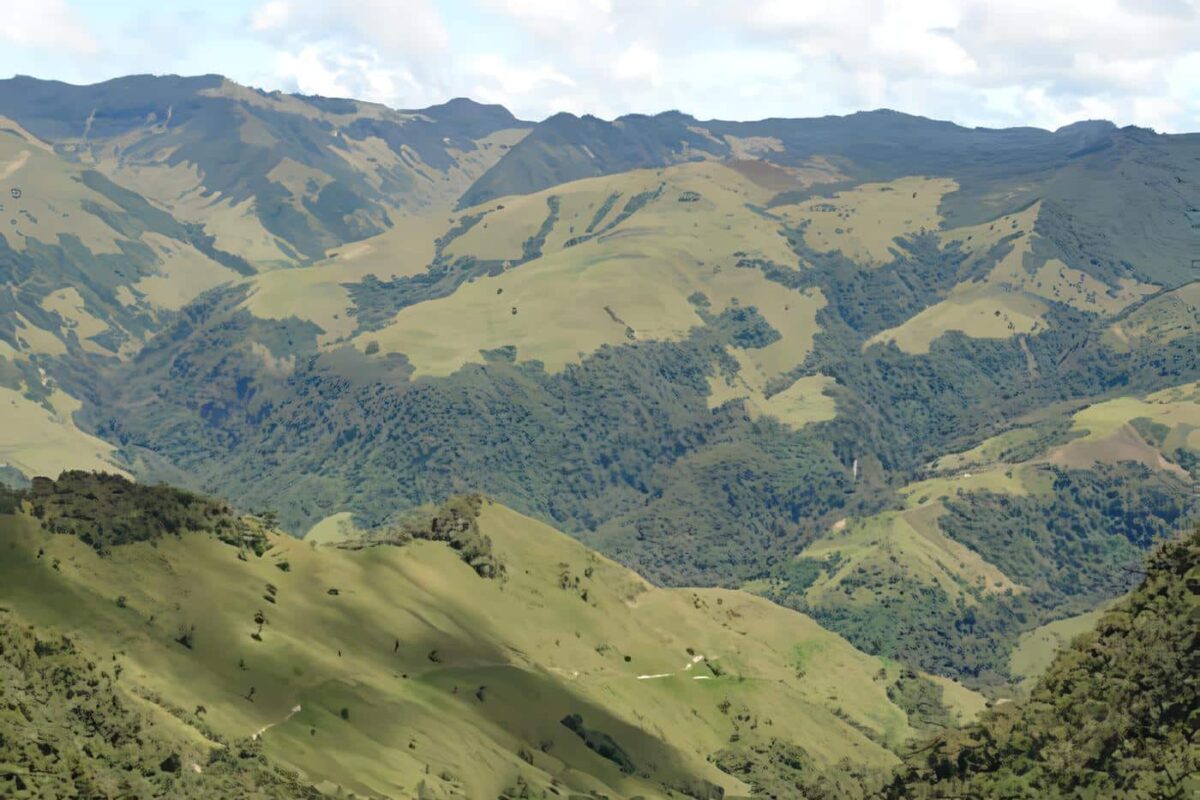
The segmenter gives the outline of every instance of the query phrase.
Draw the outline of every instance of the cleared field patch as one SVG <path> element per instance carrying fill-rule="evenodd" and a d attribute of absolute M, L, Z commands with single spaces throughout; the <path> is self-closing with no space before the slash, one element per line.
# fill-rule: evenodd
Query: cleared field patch
<path fill-rule="evenodd" d="M 1110 601 L 1094 610 L 1075 616 L 1048 623 L 1023 634 L 1010 656 L 1009 665 L 1012 673 L 1024 688 L 1031 688 L 1050 665 L 1057 654 L 1081 634 L 1092 631 L 1099 620 L 1114 601 Z"/>
<path fill-rule="evenodd" d="M 515 345 L 518 361 L 538 360 L 553 372 L 606 344 L 684 338 L 692 328 L 703 324 L 696 301 L 698 292 L 714 314 L 732 306 L 754 307 L 783 338 L 750 355 L 766 378 L 799 364 L 811 348 L 816 312 L 825 302 L 818 292 L 794 292 L 768 280 L 758 271 L 733 266 L 744 255 L 787 264 L 795 261 L 776 225 L 745 206 L 765 200 L 768 193 L 721 164 L 704 163 L 624 174 L 621 198 L 643 197 L 632 211 L 618 201 L 589 239 L 544 255 L 513 270 L 463 284 L 452 295 L 405 308 L 382 330 L 359 336 L 354 343 L 364 349 L 367 341 L 378 341 L 382 352 L 403 352 L 420 374 L 448 375 L 467 363 L 482 361 L 479 351 Z M 555 188 L 567 209 L 576 190 L 611 197 L 613 184 L 598 178 Z"/>
<path fill-rule="evenodd" d="M 25 397 L 20 392 L 0 386 L 0 463 L 14 467 L 28 477 L 41 475 L 55 477 L 65 469 L 88 469 L 125 474 L 113 459 L 114 448 L 108 443 L 77 429 L 71 415 L 82 406 L 79 401 L 56 389 L 49 399 L 50 409 Z"/>
<path fill-rule="evenodd" d="M 1045 305 L 1040 301 L 1026 295 L 985 287 L 954 295 L 924 310 L 895 328 L 883 331 L 870 338 L 864 346 L 880 343 L 894 342 L 901 350 L 913 354 L 928 353 L 932 342 L 949 331 L 957 331 L 974 338 L 1002 339 L 1038 330 L 1044 323 Z"/>
<path fill-rule="evenodd" d="M 957 453 L 951 453 L 940 457 L 930 464 L 931 468 L 939 471 L 958 472 L 969 470 L 982 470 L 1001 461 L 1006 453 L 1036 441 L 1042 436 L 1036 428 L 1031 426 L 1012 429 L 992 437 L 973 448 Z"/>
<path fill-rule="evenodd" d="M 775 164 L 765 159 L 773 150 L 773 142 L 763 146 L 727 134 L 726 139 L 734 149 L 734 158 L 726 163 L 732 168 L 764 188 L 777 192 L 794 190 L 820 183 L 829 183 L 847 180 L 846 176 L 821 155 L 810 158 L 800 167 L 791 167 Z"/>
<path fill-rule="evenodd" d="M 943 222 L 938 210 L 944 196 L 959 187 L 952 179 L 912 176 L 885 183 L 868 183 L 836 194 L 830 198 L 814 198 L 798 204 L 778 206 L 772 210 L 794 225 L 805 223 L 804 240 L 810 248 L 820 251 L 839 250 L 848 258 L 865 265 L 881 265 L 893 260 L 894 238 L 926 230 L 937 230 Z"/>
<path fill-rule="evenodd" d="M 836 416 L 836 405 L 834 399 L 824 392 L 836 381 L 824 375 L 809 376 L 799 379 L 786 389 L 767 398 L 763 392 L 765 382 L 757 366 L 748 359 L 749 351 L 734 348 L 731 352 L 741 365 L 739 372 L 728 379 L 720 375 L 709 377 L 709 408 L 716 408 L 727 402 L 740 399 L 745 401 L 746 408 L 753 419 L 764 415 L 773 417 L 794 428 L 800 428 L 809 423 L 832 419 Z"/>
<path fill-rule="evenodd" d="M 929 674 L 924 675 L 943 688 L 943 702 L 951 711 L 960 725 L 965 725 L 978 717 L 988 706 L 988 701 L 984 696 L 947 677 Z"/>
<path fill-rule="evenodd" d="M 1200 429 L 1200 384 L 1194 382 L 1151 394 L 1143 398 L 1123 397 L 1095 404 L 1076 413 L 1071 428 L 1082 436 L 1049 452 L 1046 456 L 1048 462 L 1077 467 L 1088 467 L 1097 462 L 1108 463 L 1123 460 L 1134 460 L 1156 469 L 1169 470 L 1188 480 L 1187 473 L 1167 458 L 1178 447 L 1193 449 L 1196 429 Z M 1145 422 L 1158 440 L 1151 441 L 1134 427 L 1140 421 Z"/>
<path fill-rule="evenodd" d="M 947 476 L 936 477 L 913 483 L 900 490 L 900 494 L 906 498 L 910 507 L 919 507 L 931 500 L 953 496 L 960 492 L 987 491 L 1017 495 L 1041 494 L 1045 487 L 1040 484 L 1037 472 L 1025 465 L 997 465 L 977 472 L 967 471 Z"/>
<path fill-rule="evenodd" d="M 960 598 L 968 604 L 976 604 L 975 598 L 966 590 L 973 588 L 989 593 L 1020 590 L 1019 586 L 972 550 L 944 535 L 936 523 L 944 510 L 936 500 L 920 507 L 901 512 L 888 512 L 858 520 L 850 520 L 844 527 L 832 531 L 806 548 L 798 557 L 837 563 L 836 571 L 821 575 L 806 591 L 804 600 L 816 607 L 845 605 L 871 606 L 890 596 L 910 590 L 913 585 L 937 586 L 951 598 Z"/>

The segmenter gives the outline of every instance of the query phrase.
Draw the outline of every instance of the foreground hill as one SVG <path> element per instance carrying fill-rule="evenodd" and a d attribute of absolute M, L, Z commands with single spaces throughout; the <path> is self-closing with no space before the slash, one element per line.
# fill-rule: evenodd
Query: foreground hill
<path fill-rule="evenodd" d="M 1192 535 L 1164 546 L 1149 558 L 1142 583 L 1057 657 L 1024 703 L 999 705 L 965 730 L 941 736 L 915 751 L 890 790 L 891 797 L 938 798 L 979 797 L 1032 798 L 1119 797 L 1126 798 L 1189 798 L 1200 794 L 1200 743 L 1196 739 L 1200 706 L 1200 663 L 1197 619 L 1200 609 L 1200 527 Z"/>
<path fill-rule="evenodd" d="M 1075 797 L 1186 798 L 1198 789 L 1196 614 L 1200 530 L 1155 550 L 1140 585 L 1054 660 L 1024 701 L 998 703 L 975 720 L 983 699 L 949 681 L 935 681 L 863 654 L 805 617 L 736 591 L 659 589 L 547 527 L 480 498 L 461 498 L 385 531 L 326 530 L 323 543 L 297 541 L 207 498 L 89 473 L 68 473 L 0 499 L 0 785 L 5 796 L 85 795 L 289 798 L 352 794 L 374 797 L 805 797 L 824 798 Z"/>
<path fill-rule="evenodd" d="M 279 534 L 216 503 L 163 487 L 140 487 L 118 478 L 69 472 L 55 482 L 40 478 L 0 522 L 0 619 L 13 647 L 31 647 L 20 625 L 32 624 L 40 657 L 70 660 L 76 652 L 100 664 L 102 691 L 118 699 L 126 725 L 153 727 L 154 745 L 173 757 L 172 786 L 204 788 L 210 760 L 223 780 L 287 781 L 375 796 L 484 797 L 597 792 L 620 797 L 715 797 L 750 794 L 747 781 L 766 781 L 774 761 L 760 756 L 782 746 L 803 780 L 815 786 L 888 769 L 905 742 L 929 725 L 970 720 L 983 700 L 953 683 L 933 681 L 856 650 L 806 617 L 738 591 L 658 588 L 540 523 L 484 499 L 462 499 L 385 532 L 316 544 Z M 256 736 L 266 757 L 302 777 L 252 769 L 234 754 Z M 119 758 L 109 749 L 82 755 L 67 741 L 59 755 L 19 756 L 49 765 Z M 36 772 L 0 769 L 0 780 L 44 787 Z M 38 669 L 5 647 L 9 665 L 36 683 Z M 224 757 L 204 754 L 216 745 L 227 745 Z M 150 764 L 151 784 L 164 777 Z"/>

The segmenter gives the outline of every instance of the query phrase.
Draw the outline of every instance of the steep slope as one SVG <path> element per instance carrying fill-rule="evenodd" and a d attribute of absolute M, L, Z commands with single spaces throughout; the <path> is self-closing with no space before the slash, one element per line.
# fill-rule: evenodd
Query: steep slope
<path fill-rule="evenodd" d="M 180 220 L 201 225 L 221 248 L 237 252 L 260 269 L 321 258 L 328 248 L 387 230 L 395 217 L 434 207 L 447 207 L 528 128 L 503 109 L 460 100 L 418 111 L 398 111 L 359 101 L 261 92 L 214 75 L 195 77 L 130 76 L 84 87 L 20 77 L 0 82 L 0 112 L 56 146 L 58 153 L 87 165 L 171 211 Z"/>
<path fill-rule="evenodd" d="M 1050 414 L 988 440 L 969 451 L 944 456 L 930 465 L 931 477 L 902 488 L 903 508 L 868 517 L 842 519 L 769 579 L 747 587 L 809 613 L 866 650 L 914 662 L 931 671 L 995 683 L 1009 674 L 1008 653 L 1018 646 L 1017 635 L 1038 625 L 1087 614 L 1133 585 L 1128 569 L 1156 539 L 1173 534 L 1200 513 L 1195 497 L 1196 476 L 1179 465 L 1193 465 L 1199 454 L 1192 433 L 1200 420 L 1200 399 L 1195 382 L 1140 398 L 1122 397 L 1093 405 L 1068 416 Z M 1025 667 L 1016 673 L 1027 680 L 1033 676 Z"/>
<path fill-rule="evenodd" d="M 221 744 L 257 734 L 267 756 L 325 790 L 337 787 L 367 795 L 496 796 L 507 790 L 598 792 L 621 797 L 716 797 L 749 793 L 744 782 L 720 771 L 707 758 L 718 750 L 751 748 L 780 739 L 802 747 L 812 780 L 838 763 L 863 774 L 896 763 L 893 753 L 921 727 L 893 687 L 921 681 L 951 710 L 971 704 L 969 693 L 948 690 L 855 650 L 805 617 L 739 592 L 658 588 L 555 531 L 486 500 L 461 500 L 372 536 L 319 546 L 275 533 L 189 495 L 75 473 L 34 483 L 21 512 L 0 517 L 0 603 L 39 631 L 70 634 L 73 645 L 119 667 L 118 689 L 147 701 L 146 714 L 173 713 L 176 728 Z"/>
<path fill-rule="evenodd" d="M 260 742 L 248 739 L 222 746 L 126 688 L 118 668 L 114 670 L 73 639 L 40 632 L 7 609 L 0 610 L 0 791 L 5 797 L 60 796 L 149 798 L 168 796 L 178 798 L 245 797 L 290 799 L 323 797 L 290 773 L 265 765 Z"/>
<path fill-rule="evenodd" d="M 5 219 L 0 229 L 0 397 L 5 412 L 0 420 L 0 460 L 27 477 L 76 465 L 115 469 L 110 446 L 80 431 L 72 419 L 87 389 L 71 378 L 86 363 L 128 358 L 181 307 L 212 287 L 239 280 L 252 269 L 242 260 L 213 246 L 212 239 L 108 180 L 102 174 L 61 158 L 50 146 L 10 120 L 0 119 L 0 180 L 4 194 L 0 207 Z"/>
<path fill-rule="evenodd" d="M 275 509 L 289 533 L 388 524 L 410 507 L 477 490 L 583 540 L 661 585 L 748 586 L 808 611 L 861 647 L 923 669 L 999 686 L 1009 680 L 1009 652 L 1023 633 L 1090 610 L 1128 587 L 1123 567 L 1187 514 L 1197 466 L 1191 384 L 1200 378 L 1193 275 L 1198 139 L 1088 123 L 1057 130 L 972 130 L 886 111 L 815 120 L 703 123 L 677 113 L 609 121 L 560 115 L 529 130 L 501 109 L 460 101 L 412 113 L 351 101 L 263 94 L 219 80 L 139 77 L 83 88 L 19 79 L 0 92 L 1 106 L 50 141 L 67 186 L 107 211 L 107 228 L 71 214 L 88 246 L 62 263 L 33 269 L 21 280 L 18 355 L 0 369 L 8 402 L 3 456 L 22 477 L 74 464 L 105 466 L 227 495 L 243 507 Z M 198 282 L 160 266 L 109 289 L 118 302 L 139 287 L 172 293 L 173 305 L 118 306 L 91 283 L 109 267 L 89 261 L 115 226 L 131 253 L 151 232 L 186 244 L 239 275 L 230 286 Z M 118 359 L 101 352 L 119 330 Z"/>
<path fill-rule="evenodd" d="M 1200 696 L 1196 617 L 1200 606 L 1200 587 L 1195 579 L 1200 568 L 1200 528 L 1194 534 L 1163 546 L 1150 557 L 1142 583 L 1125 599 L 1101 617 L 1094 631 L 1084 634 L 1058 656 L 1025 702 L 997 706 L 964 731 L 943 735 L 917 750 L 888 793 L 890 797 L 938 798 L 965 797 L 1064 798 L 1068 797 L 1185 798 L 1200 792 L 1200 746 L 1195 739 Z"/>

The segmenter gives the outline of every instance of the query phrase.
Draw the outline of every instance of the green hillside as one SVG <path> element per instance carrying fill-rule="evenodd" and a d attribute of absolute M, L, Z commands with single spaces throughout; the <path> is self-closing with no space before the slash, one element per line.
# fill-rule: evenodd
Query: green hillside
<path fill-rule="evenodd" d="M 482 797 L 526 787 L 535 794 L 600 791 L 610 797 L 744 796 L 756 773 L 730 775 L 717 765 L 780 740 L 801 749 L 807 781 L 844 768 L 865 776 L 899 763 L 896 754 L 925 724 L 898 694 L 900 686 L 926 685 L 945 716 L 968 718 L 977 705 L 967 690 L 942 686 L 862 653 L 805 617 L 744 593 L 709 589 L 660 589 L 542 524 L 478 497 L 463 499 L 372 536 L 319 545 L 287 537 L 186 492 L 67 472 L 55 482 L 40 479 L 0 524 L 0 602 L 6 635 L 48 663 L 5 655 L 34 688 L 59 659 L 75 665 L 86 656 L 103 666 L 102 697 L 116 696 L 123 731 L 152 730 L 159 753 L 140 756 L 151 767 L 174 753 L 185 765 L 168 776 L 152 767 L 136 780 L 198 792 L 211 781 L 302 781 L 326 792 L 336 787 L 370 796 Z M 68 737 L 55 764 L 84 762 L 98 786 L 120 774 L 122 738 L 85 758 Z M 292 779 L 234 755 L 254 736 L 271 762 L 301 775 Z M 46 788 L 36 772 L 12 768 L 2 779 Z M 0 746 L 0 763 L 44 763 L 36 754 L 6 753 Z M 70 716 L 69 696 L 45 712 Z"/>
<path fill-rule="evenodd" d="M 402 111 L 353 100 L 269 93 L 241 86 L 216 75 L 182 77 L 128 76 L 85 87 L 19 76 L 0 83 L 0 115 L 13 119 L 67 158 L 98 171 L 214 237 L 218 246 L 239 253 L 260 269 L 315 260 L 337 245 L 392 228 L 393 217 L 418 213 L 436 205 L 448 205 L 529 129 L 504 109 L 460 100 L 422 110 Z"/>
<path fill-rule="evenodd" d="M 846 796 L 882 783 L 914 738 L 967 723 L 990 702 L 992 726 L 1039 706 L 1071 640 L 1136 591 L 1142 560 L 1200 516 L 1200 138 L 1091 121 L 1049 130 L 969 128 L 885 110 L 813 119 L 699 120 L 680 112 L 604 119 L 560 113 L 536 123 L 467 99 L 409 111 L 356 100 L 259 91 L 212 76 L 129 76 L 85 87 L 21 77 L 0 82 L 0 477 L 23 494 L 0 493 L 0 591 L 6 651 L 2 667 L 32 695 L 49 692 L 56 664 L 97 683 L 120 731 L 111 743 L 84 749 L 74 732 L 52 746 L 90 782 L 108 787 L 134 762 L 141 794 L 317 791 L 424 797 Z M 77 723 L 79 703 L 64 695 L 24 728 Z M 138 735 L 156 743 L 142 761 L 126 752 Z M 202 771 L 159 768 L 171 753 Z"/>
<path fill-rule="evenodd" d="M 914 751 L 905 770 L 901 771 L 887 796 L 923 798 L 977 797 L 1048 798 L 1070 797 L 1189 798 L 1200 792 L 1200 747 L 1195 740 L 1198 707 L 1197 618 L 1200 600 L 1196 577 L 1200 561 L 1200 529 L 1159 549 L 1149 558 L 1142 583 L 1057 657 L 1024 702 L 997 706 L 965 730 L 939 737 Z"/>

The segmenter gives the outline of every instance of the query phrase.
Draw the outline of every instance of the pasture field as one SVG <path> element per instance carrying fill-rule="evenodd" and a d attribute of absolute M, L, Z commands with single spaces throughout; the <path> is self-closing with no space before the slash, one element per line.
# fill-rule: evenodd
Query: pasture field
<path fill-rule="evenodd" d="M 434 797 L 497 795 L 519 778 L 543 787 L 555 776 L 573 791 L 665 797 L 663 786 L 702 779 L 741 795 L 748 788 L 707 761 L 735 733 L 747 741 L 776 737 L 801 743 L 818 763 L 887 767 L 897 760 L 880 742 L 896 748 L 913 734 L 905 713 L 887 697 L 899 666 L 863 654 L 807 617 L 735 590 L 655 589 L 641 578 L 542 524 L 485 500 L 477 524 L 505 567 L 503 579 L 480 578 L 450 547 L 426 541 L 348 549 L 267 533 L 269 548 L 261 558 L 199 533 L 116 547 L 104 558 L 73 536 L 48 534 L 24 514 L 0 518 L 0 600 L 33 624 L 70 634 L 123 669 L 123 683 L 163 707 L 190 710 L 202 705 L 204 725 L 223 736 L 261 735 L 270 756 L 317 779 L 363 794 L 423 791 Z M 560 720 L 578 713 L 585 728 L 609 735 L 637 765 L 630 773 L 592 752 Z M 976 702 L 972 694 L 955 691 L 952 702 L 967 708 Z"/>

